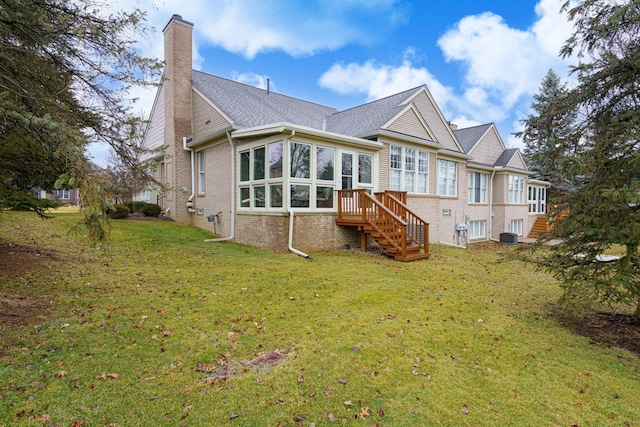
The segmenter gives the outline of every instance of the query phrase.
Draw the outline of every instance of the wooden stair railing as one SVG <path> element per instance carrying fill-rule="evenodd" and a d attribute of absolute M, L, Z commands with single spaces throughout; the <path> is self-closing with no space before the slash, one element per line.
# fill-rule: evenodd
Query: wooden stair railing
<path fill-rule="evenodd" d="M 335 222 L 340 225 L 347 225 L 358 226 L 363 232 L 363 250 L 366 250 L 366 234 L 370 236 L 396 260 L 407 261 L 429 257 L 429 254 L 424 242 L 428 225 L 414 214 L 406 209 L 404 215 L 409 221 L 404 219 L 378 199 L 372 196 L 365 189 L 354 189 L 350 190 L 338 190 L 338 217 Z M 389 204 L 395 203 L 399 206 L 406 206 L 394 197 L 390 195 Z"/>
<path fill-rule="evenodd" d="M 429 231 L 429 224 L 423 220 L 406 206 L 406 192 L 392 192 L 388 191 L 381 193 L 376 193 L 376 197 L 387 207 L 399 217 L 407 223 L 407 227 L 409 231 L 408 235 L 412 243 L 420 247 L 420 250 L 427 254 L 429 253 L 428 241 Z"/>

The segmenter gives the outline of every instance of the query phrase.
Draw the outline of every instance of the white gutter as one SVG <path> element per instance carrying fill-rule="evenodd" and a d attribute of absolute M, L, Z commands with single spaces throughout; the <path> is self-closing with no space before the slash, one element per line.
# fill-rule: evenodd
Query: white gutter
<path fill-rule="evenodd" d="M 191 194 L 188 199 L 188 201 L 192 203 L 195 193 L 195 154 L 193 149 L 188 147 L 187 146 L 187 138 L 183 136 L 183 149 L 186 151 L 190 151 L 191 163 Z"/>
<path fill-rule="evenodd" d="M 231 235 L 225 238 L 205 239 L 204 242 L 219 242 L 233 240 L 235 235 L 235 147 L 231 135 L 228 130 L 226 133 L 230 148 L 231 154 L 231 196 Z"/>

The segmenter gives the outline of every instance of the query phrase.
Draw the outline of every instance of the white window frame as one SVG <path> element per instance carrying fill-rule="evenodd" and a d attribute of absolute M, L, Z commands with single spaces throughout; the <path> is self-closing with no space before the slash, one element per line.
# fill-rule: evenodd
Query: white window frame
<path fill-rule="evenodd" d="M 430 153 L 416 148 L 394 145 L 390 145 L 389 174 L 389 189 L 393 191 L 404 191 L 414 194 L 429 194 L 429 167 Z"/>
<path fill-rule="evenodd" d="M 522 236 L 523 234 L 523 223 L 524 223 L 523 219 L 512 219 L 510 222 L 510 232 L 513 233 L 517 234 L 518 236 Z"/>
<path fill-rule="evenodd" d="M 149 202 L 150 202 L 151 189 L 145 189 L 145 190 L 141 190 L 140 195 L 140 201 Z"/>
<path fill-rule="evenodd" d="M 486 226 L 487 220 L 472 220 L 469 224 L 469 239 L 477 239 L 486 238 Z"/>
<path fill-rule="evenodd" d="M 285 212 L 289 206 L 298 211 L 336 212 L 338 202 L 336 190 L 341 184 L 341 152 L 352 154 L 353 188 L 366 188 L 372 194 L 376 183 L 375 154 L 369 152 L 344 150 L 336 146 L 297 140 L 271 142 L 258 142 L 243 148 L 237 154 L 237 176 L 238 184 L 237 188 L 238 200 L 237 205 L 240 212 L 264 211 L 269 212 Z M 293 144 L 303 145 L 305 161 L 309 146 L 309 171 L 305 163 L 297 173 L 292 173 L 292 154 Z M 255 177 L 255 152 L 267 146 L 265 158 L 265 178 Z M 280 165 L 276 155 L 272 160 L 271 152 L 276 153 L 280 149 L 273 144 L 282 144 L 282 175 L 278 172 L 275 177 L 271 170 L 271 163 Z M 282 195 L 282 206 L 272 206 L 272 194 L 275 190 Z M 333 174 L 322 174 L 321 166 L 331 161 Z M 330 159 L 323 157 L 322 165 L 318 163 L 319 150 L 322 156 L 334 156 Z M 247 169 L 242 168 L 243 161 Z M 244 180 L 240 179 L 244 173 Z M 296 174 L 301 176 L 291 176 Z"/>
<path fill-rule="evenodd" d="M 438 159 L 438 196 L 457 197 L 457 185 L 458 167 L 458 163 L 450 160 L 442 159 Z"/>
<path fill-rule="evenodd" d="M 530 185 L 528 188 L 528 197 L 529 213 L 533 215 L 538 215 L 546 213 L 546 187 Z"/>
<path fill-rule="evenodd" d="M 474 204 L 486 204 L 488 199 L 487 197 L 488 191 L 488 174 L 480 172 L 470 171 L 468 174 L 468 202 Z M 480 197 L 476 197 L 477 194 Z"/>
<path fill-rule="evenodd" d="M 60 189 L 56 191 L 56 198 L 62 200 L 69 200 L 70 198 L 70 191 L 67 189 Z"/>
<path fill-rule="evenodd" d="M 524 204 L 524 177 L 515 175 L 508 175 L 508 204 Z"/>

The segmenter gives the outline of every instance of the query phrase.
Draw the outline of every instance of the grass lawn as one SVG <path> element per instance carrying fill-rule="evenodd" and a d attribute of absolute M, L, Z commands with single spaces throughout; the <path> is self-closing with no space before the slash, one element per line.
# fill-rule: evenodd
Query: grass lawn
<path fill-rule="evenodd" d="M 311 254 L 314 261 L 235 244 L 202 242 L 211 235 L 203 231 L 167 221 L 113 221 L 111 255 L 105 256 L 89 252 L 77 236 L 67 233 L 81 216 L 69 212 L 44 222 L 32 214 L 5 211 L 0 218 L 0 339 L 0 425 L 111 426 L 211 425 L 216 426 L 338 425 L 371 426 L 609 426 L 640 425 L 640 358 L 625 350 L 602 347 L 558 324 L 548 312 L 560 293 L 552 278 L 516 261 L 504 261 L 501 254 L 512 247 L 482 244 L 466 250 L 433 245 L 431 259 L 404 264 L 378 256 L 343 252 Z M 28 313 L 28 319 L 11 313 Z"/>

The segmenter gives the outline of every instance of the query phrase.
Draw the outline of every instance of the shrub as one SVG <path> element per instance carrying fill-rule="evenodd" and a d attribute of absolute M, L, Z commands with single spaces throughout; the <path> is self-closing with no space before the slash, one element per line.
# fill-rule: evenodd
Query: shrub
<path fill-rule="evenodd" d="M 160 215 L 161 211 L 162 210 L 160 206 L 156 205 L 157 204 L 146 203 L 142 210 L 142 212 L 145 216 L 156 217 Z"/>
<path fill-rule="evenodd" d="M 113 219 L 122 219 L 128 217 L 130 211 L 128 207 L 124 205 L 120 204 L 114 206 L 114 210 L 108 215 Z"/>

